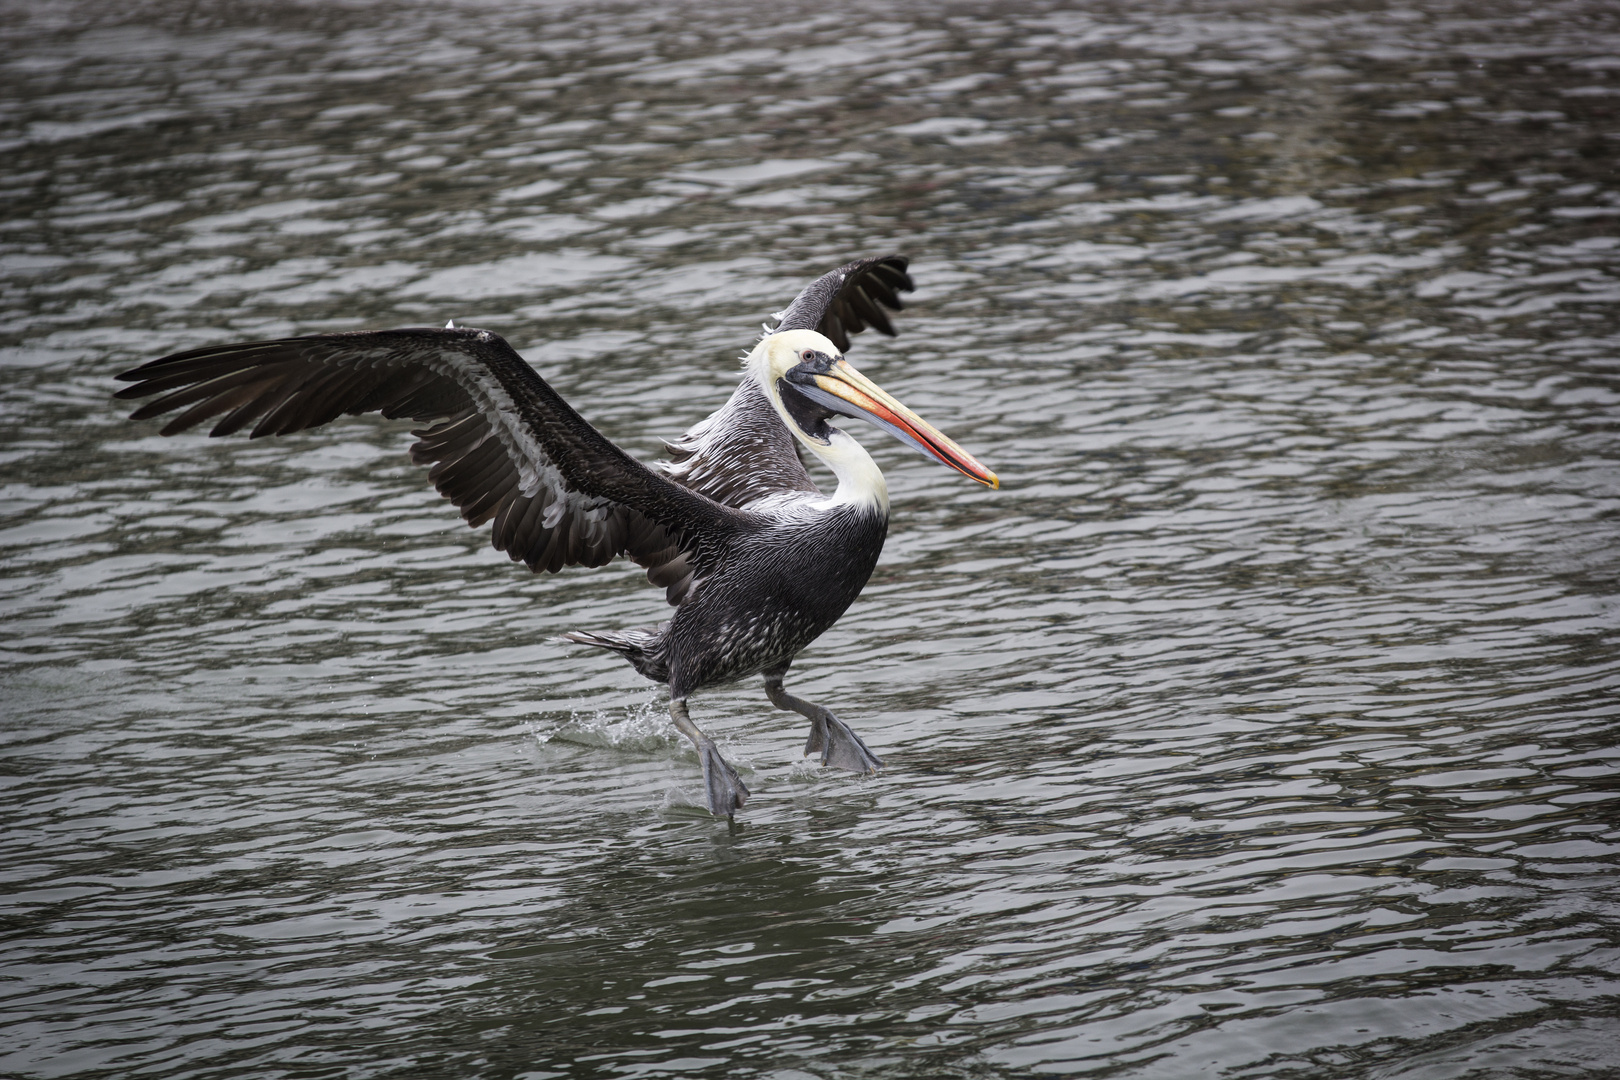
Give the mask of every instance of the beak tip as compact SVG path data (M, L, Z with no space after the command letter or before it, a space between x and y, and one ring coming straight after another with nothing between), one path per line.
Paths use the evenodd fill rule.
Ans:
M835 371L814 375L814 389L820 395L816 399L839 414L867 419L921 451L972 479L993 489L1002 487L999 477L940 432L863 376L841 357L834 364ZM854 406L853 411L838 407L838 401Z

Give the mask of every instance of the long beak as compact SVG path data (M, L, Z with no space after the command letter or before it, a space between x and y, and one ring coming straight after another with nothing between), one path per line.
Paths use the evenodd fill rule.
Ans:
M824 406L842 415L863 419L888 432L926 455L991 488L999 488L999 477L949 438L840 358L825 374L814 375L812 386L795 381L795 387Z

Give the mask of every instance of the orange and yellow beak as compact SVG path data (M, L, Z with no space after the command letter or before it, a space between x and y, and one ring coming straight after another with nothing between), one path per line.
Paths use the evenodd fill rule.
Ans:
M840 358L824 373L813 376L814 387L823 393L812 395L823 404L841 414L866 420L887 431L913 447L964 475L991 488L999 488L999 478L956 443Z

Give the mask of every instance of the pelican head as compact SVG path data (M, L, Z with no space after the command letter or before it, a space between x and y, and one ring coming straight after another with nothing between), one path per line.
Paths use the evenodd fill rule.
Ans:
M851 366L830 339L815 330L795 329L765 336L749 359L750 370L789 427L804 445L826 459L840 433L826 422L833 415L863 419L929 457L974 480L996 489L1000 486L997 476L960 446Z

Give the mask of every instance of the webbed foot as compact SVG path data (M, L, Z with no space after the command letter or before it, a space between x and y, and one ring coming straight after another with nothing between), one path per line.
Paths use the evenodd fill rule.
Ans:
M691 722L684 699L672 699L670 705L672 720L679 731L692 741L699 754L704 776L705 790L708 807L713 816L731 818L751 794L736 772L723 758L714 742Z
M853 731L829 710L820 707L819 714L811 716L811 729L805 748L806 757L820 752L821 764L857 773L874 773L884 768L884 762L875 755Z
M702 765L709 811L716 816L732 817L748 799L750 792L736 772L724 759L713 741L705 737L698 742L697 747Z

